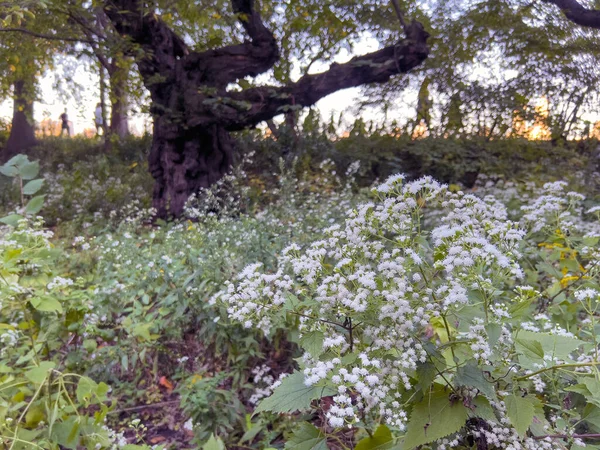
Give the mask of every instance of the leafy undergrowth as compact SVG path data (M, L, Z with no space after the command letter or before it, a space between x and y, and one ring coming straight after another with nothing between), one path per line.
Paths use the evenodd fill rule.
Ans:
M593 449L600 427L597 320L600 297L600 212L597 194L599 174L587 171L565 173L565 182L541 178L516 181L501 175L480 176L471 193L424 178L411 182L398 175L372 189L358 189L353 182L359 167L353 164L342 177L328 161L307 173L283 170L268 182L238 169L212 189L190 199L184 220L155 224L141 185L144 169L129 161L113 169L102 156L90 163L73 163L38 176L39 166L23 158L7 163L1 172L12 179L16 196L6 201L8 226L0 228L0 448L68 448L345 449L478 448L578 449L585 443Z

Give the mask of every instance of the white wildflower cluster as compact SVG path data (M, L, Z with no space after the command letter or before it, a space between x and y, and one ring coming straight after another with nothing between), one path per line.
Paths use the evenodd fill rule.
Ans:
M499 279L515 281L523 276L518 261L518 245L524 234L518 225L508 220L505 208L491 198L481 199L469 194L449 192L447 188L428 177L404 184L402 176L394 176L374 191L379 201L362 204L350 211L344 225L335 225L325 231L325 237L302 250L296 245L289 246L279 259L279 269L273 274L260 273L260 264L250 265L240 273L236 283L229 283L219 297L226 305L230 317L248 327L256 327L268 333L277 325L282 311L293 311L303 336L323 335L323 345L315 354L305 354L303 360L306 385L325 383L338 389L334 404L327 412L329 424L336 427L355 423L362 414L372 411L383 416L388 425L403 429L407 418L400 401L404 392L412 388L411 377L419 364L425 362L428 356L421 339L433 317L444 317L450 312L469 304L472 291L486 296L486 286ZM474 323L471 332L476 357L486 360L491 356L485 329L475 329L482 324ZM424 228L428 217L434 213L440 222L430 231ZM501 332L505 343L510 342L510 332L506 329ZM322 360L318 357L325 352L330 356Z
M11 348L15 346L18 342L21 334L18 329L5 329L0 336L0 358L4 357L6 352Z
M254 368L251 372L253 385L255 386L255 390L249 399L249 404L256 405L262 399L271 395L276 386L278 386L283 378L289 374L285 373L279 376L276 380L272 373L272 369L267 365L262 365Z
M50 290L58 289L74 285L73 280L70 279L57 276L51 282L47 284L47 289Z
M540 439L536 439L531 437L521 437L511 425L506 413L506 407L503 401L498 401L494 402L490 402L495 411L498 418L497 422L486 420L472 432L475 439L484 443L484 448L496 448L506 450L555 450L564 449L564 444L558 440L548 437Z
M492 356L492 351L489 345L489 339L485 328L484 319L475 317L469 328L469 332L466 334L466 338L472 342L470 347L473 352L474 358L485 364L490 364L489 358Z

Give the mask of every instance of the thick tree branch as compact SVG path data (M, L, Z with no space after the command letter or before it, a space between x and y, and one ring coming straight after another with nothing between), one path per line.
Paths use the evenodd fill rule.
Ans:
M590 9L583 6L576 0L542 0L545 2L554 4L559 7L568 19L578 25L600 29L600 10Z
M326 72L303 76L296 82L280 87L265 86L232 93L226 97L222 96L204 99L203 104L195 109L193 104L188 104L190 110L197 109L199 114L190 114L187 124L192 127L207 123L219 122L225 125L228 130L238 130L255 125L287 111L290 107L299 106L304 107L313 105L320 99L339 90L371 83L382 83L388 81L391 76L409 71L420 64L427 58L429 51L426 41L429 35L420 23L413 21L407 28L408 37L393 46L389 46L375 52L353 58L345 64L332 64ZM207 109L208 104L213 106Z
M39 38L49 40L57 40L67 42L71 42L86 43L90 44L94 42L86 39L57 35L45 34L36 32L23 28L0 28L0 32L16 32L25 34L33 36Z
M251 40L243 43L191 54L186 60L186 70L196 70L202 73L201 83L209 82L217 85L224 86L246 76L255 76L270 69L279 58L279 49L273 33L265 26L259 13L256 9L254 0L232 0L232 8Z
M155 83L167 87L175 78L175 71L178 60L189 54L189 50L183 40L168 27L157 15L150 11L145 11L142 0L104 0L104 10L119 34L128 36L144 50L144 57L138 61L138 66L147 86ZM163 77L168 74L167 79L157 80L154 77Z

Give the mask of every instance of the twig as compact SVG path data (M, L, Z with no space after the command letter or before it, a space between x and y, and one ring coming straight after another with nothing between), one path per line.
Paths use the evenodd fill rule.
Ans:
M391 0L393 7L403 29L407 35L408 38L408 27L404 18L404 15L397 0Z
M49 40L56 40L73 42L88 43L88 44L93 42L85 39L69 37L57 35L52 35L35 32L24 28L0 28L0 32L17 32L30 35L39 38Z

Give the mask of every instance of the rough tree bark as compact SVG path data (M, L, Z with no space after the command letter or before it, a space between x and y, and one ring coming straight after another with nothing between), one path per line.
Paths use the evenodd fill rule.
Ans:
M29 80L24 78L15 81L13 86L14 90L14 104L10 135L3 150L0 155L0 163L4 162L19 153L22 153L31 147L36 144L35 131L33 119L33 107L32 92L34 88L34 80L31 76Z
M406 38L395 44L366 55L356 57L344 64L332 64L326 72L301 77L297 82L278 87L262 86L238 92L226 92L226 86L240 78L257 75L270 69L279 58L279 48L272 32L265 27L253 0L231 0L233 10L250 39L238 44L201 52L191 51L179 37L152 11L144 10L142 0L104 0L104 10L118 32L127 36L145 51L145 57L137 62L138 68L151 97L154 122L153 142L149 159L149 168L155 180L153 200L159 216L180 215L189 195L216 182L228 171L232 162L233 142L230 132L254 126L284 112L291 105L311 106L321 98L341 89L372 83L387 82L392 75L406 72L422 63L428 57L427 34L420 23L414 22L405 27Z

